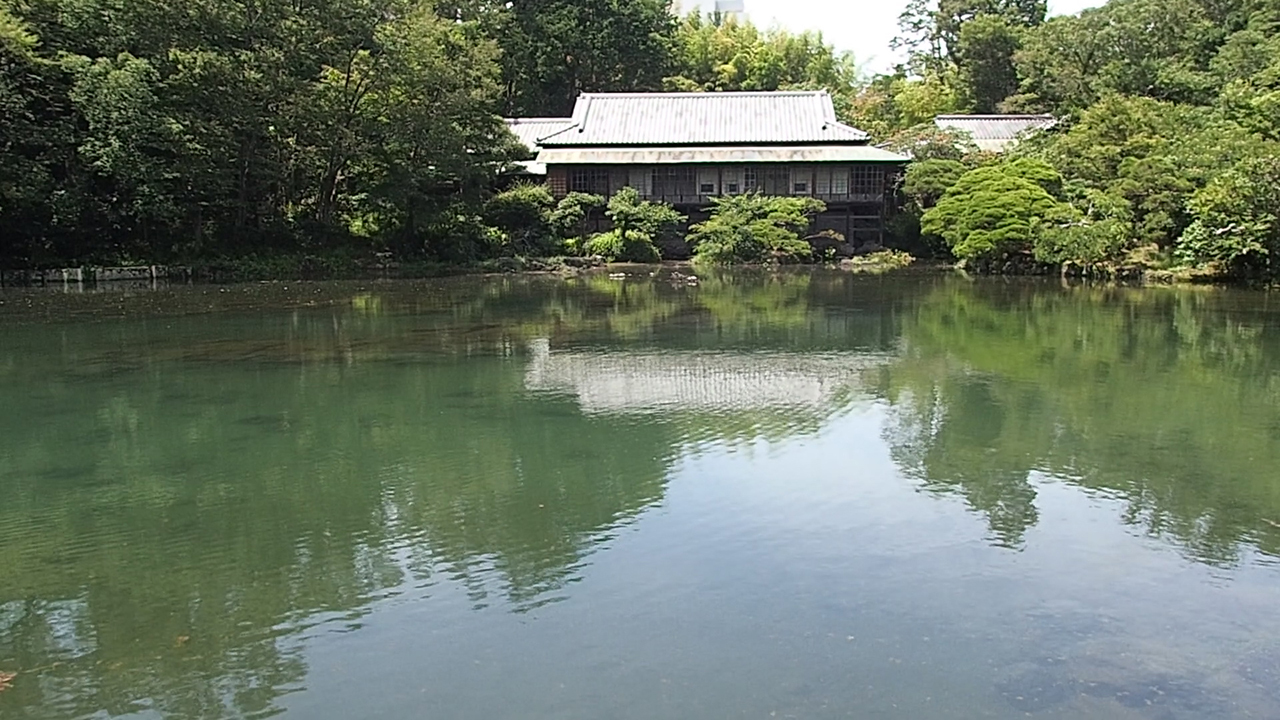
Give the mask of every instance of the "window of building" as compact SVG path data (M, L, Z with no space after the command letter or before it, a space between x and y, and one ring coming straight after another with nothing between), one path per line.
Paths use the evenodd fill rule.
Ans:
M850 192L855 195L868 195L877 196L882 194L884 181L884 170L879 166L873 165L853 166L851 173Z
M849 193L849 183L850 175L846 166L831 170L831 183L830 194L836 196L847 196Z
M735 182L731 182L726 184L726 190L727 194L740 194L740 184Z
M781 196L790 194L792 189L790 168L784 167L769 167L765 174L763 190L765 194L773 196Z
M815 171L814 190L814 194L818 196L827 196L831 194L832 176L833 172L830 167L820 167Z
M715 187L714 183L699 183L699 193L702 195L710 195L715 193Z
M581 192L608 196L610 193L609 172L608 168L579 168L571 170L569 180L569 191L574 192Z
M840 198L848 195L850 172L848 166L819 166L815 172L815 178L814 193L821 197L835 197Z
M697 196L696 170L692 167L672 166L654 167L652 181L653 196L660 198L667 198L676 199Z
M747 193L759 191L760 187L756 168L749 167L744 169L742 190Z
M809 183L806 181L798 181L793 184L793 194L800 195L808 194L809 190L808 189Z

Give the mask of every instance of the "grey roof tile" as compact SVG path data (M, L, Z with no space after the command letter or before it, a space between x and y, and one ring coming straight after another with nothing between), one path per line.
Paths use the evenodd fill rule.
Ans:
M542 140L542 147L643 145L647 146L676 145L680 146L738 144L833 143L853 144L865 143L869 137L865 132L837 121L830 96L824 91L779 91L775 92L680 93L611 93L583 94L577 99L572 125Z
M940 115L935 118L935 125L939 128L969 133L980 150L999 152L1005 149L1027 132L1052 127L1057 121L1052 115Z
M539 147L539 142L542 138L556 133L570 126L574 121L570 118L519 118L504 120L508 128L520 141L527 148L532 151L537 151Z

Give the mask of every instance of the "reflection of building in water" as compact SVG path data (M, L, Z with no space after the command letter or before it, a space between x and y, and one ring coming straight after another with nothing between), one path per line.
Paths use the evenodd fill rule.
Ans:
M803 354L696 351L673 351L591 352L583 350L552 351L546 338L531 342L531 360L524 380L528 390L559 392L575 395L585 413L620 413L665 410L686 410L717 413L771 409L806 410L809 416L826 414L858 391L860 374L868 367L880 364L882 358L872 355L848 353Z

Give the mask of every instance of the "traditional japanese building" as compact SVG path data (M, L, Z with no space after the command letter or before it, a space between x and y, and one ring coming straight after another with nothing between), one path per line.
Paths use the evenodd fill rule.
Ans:
M508 121L513 131L538 152L535 170L545 168L548 184L557 197L573 191L609 195L625 186L635 187L645 199L666 202L696 218L717 196L758 192L769 195L811 196L824 201L829 209L815 221L815 230L831 228L855 243L881 239L887 214L892 210L897 177L908 158L870 145L867 133L838 121L830 95L823 91L713 93L614 93L580 95L572 117ZM552 131L540 135L539 125Z

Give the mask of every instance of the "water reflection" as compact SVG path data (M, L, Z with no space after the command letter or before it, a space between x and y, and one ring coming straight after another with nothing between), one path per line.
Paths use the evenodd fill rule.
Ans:
M1039 517L1031 477L1038 470L1090 490L1125 499L1127 523L1175 541L1199 560L1222 565L1238 561L1242 546L1280 554L1280 497L1274 468L1280 461L1280 318L1267 307L1267 296L1204 290L1049 289L1026 284L981 283L937 288L922 300L903 327L904 352L880 373L879 388L895 405L894 421L885 434L904 468L930 490L957 492L988 517L995 539L1016 546Z
M308 646L329 633L365 633L372 614L397 602L430 604L432 623L487 613L531 617L573 597L598 554L633 526L683 511L705 513L627 567L669 595L627 587L634 613L710 628L740 610L749 633L776 609L789 619L809 583L841 589L808 619L816 625L851 614L855 596L874 608L923 606L956 624L954 673L974 638L1032 634L1055 655L1003 657L986 696L954 706L992 716L1052 713L1100 698L1143 714L1153 705L1172 716L1230 717L1226 686L1261 708L1280 656L1268 643L1243 650L1228 678L1189 680L1186 667L1100 667L1093 658L1113 650L1097 611L1058 607L1036 595L1034 618L1000 617L994 594L1041 593L1050 581L1009 570L1004 549L1052 554L1067 510L1094 518L1116 505L1122 522L1214 568L1240 568L1245 557L1280 557L1280 345L1280 325L1261 295L1175 290L1128 291L963 281L947 277L857 278L830 272L709 274L695 287L643 272L631 277L461 279L434 283L185 288L93 299L3 294L0 391L0 669L22 673L0 697L4 717L265 717L285 710L289 694L318 694ZM987 524L995 568L950 566L960 525L933 525L890 496L902 485L936 503L958 497ZM858 472L862 485L817 484L813 500L759 481L756 505L716 484L717 476L828 477ZM601 625L591 642L644 645L652 628L584 612L581 623ZM677 596L717 569L729 574L712 610L682 616ZM895 654L941 658L912 617L883 630ZM799 691L789 704L815 717L873 702L855 693L824 698ZM795 448L800 438L811 450L781 462L716 454L729 447ZM743 645L733 668L764 683L787 670L754 668L744 657L767 651ZM918 717L930 707L902 685L892 697L918 714L884 717ZM853 557L878 584L838 577ZM682 584L663 580L665 570L701 559ZM694 670L723 666L714 643L702 651ZM831 534L814 550L794 528ZM705 486L721 494L701 506L688 498ZM791 584L753 579L759 563ZM807 632L778 619L777 638ZM1081 511L1063 490L1097 501ZM878 531L849 536L857 517ZM529 651L556 641L544 637L514 647ZM747 551L749 572L725 559ZM826 634L852 643L861 630ZM892 474L876 475L882 450ZM700 702L736 703L727 692ZM594 664L583 672L618 679ZM854 666L873 679L884 669Z

